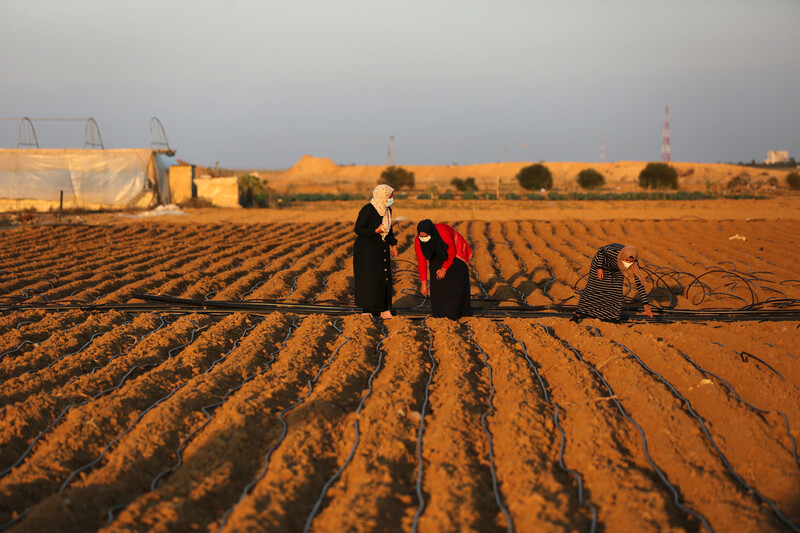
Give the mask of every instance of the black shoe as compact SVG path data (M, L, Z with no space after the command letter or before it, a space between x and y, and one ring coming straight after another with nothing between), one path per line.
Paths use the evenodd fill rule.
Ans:
M576 312L577 313L574 313L570 320L571 321L577 323L575 324L580 323L580 321L584 318L583 315L580 314Z

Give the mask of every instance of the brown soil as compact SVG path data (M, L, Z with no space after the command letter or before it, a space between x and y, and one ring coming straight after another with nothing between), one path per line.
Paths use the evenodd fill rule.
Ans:
M589 319L577 325L562 318L413 319L402 315L382 324L357 313L344 317L282 313L221 315L77 310L59 312L28 309L0 312L0 522L14 531L70 531L301 530L308 524L313 531L504 531L588 531L595 524L606 531L784 531L800 527L800 369L796 321L647 323L639 320L610 324ZM475 255L470 266L473 306L527 307L577 303L576 291L598 246L619 240L640 245L642 264L653 273L653 303L685 310L736 309L757 301L800 298L797 201L786 200L721 202L715 206L645 203L605 212L605 205L552 207L552 221L536 211L513 212L498 204L483 211L458 211L416 204L397 221L396 308L414 309L421 305L413 245L415 222L424 217L450 221L471 242ZM359 206L329 204L316 211L197 211L185 218L143 222L100 214L86 226L28 226L0 232L0 302L134 303L135 292L214 300L276 300L352 305L352 221Z

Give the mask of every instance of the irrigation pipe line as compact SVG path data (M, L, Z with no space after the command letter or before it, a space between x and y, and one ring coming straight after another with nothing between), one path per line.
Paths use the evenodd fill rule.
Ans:
M581 474L577 471L566 466L564 460L564 456L566 444L566 438L564 430L559 421L559 405L553 401L548 393L546 385L538 370L537 366L530 357L526 346L524 342L516 337L510 327L505 324L501 324L502 328L505 329L512 340L519 344L522 349L524 357L538 381L541 388L544 401L553 409L553 419L554 425L559 432L560 436L559 456L558 460L560 468L565 472L572 475L576 479L577 485L577 495L579 504L589 509L591 513L592 517L590 532L595 533L597 527L598 513L594 504L584 498L583 485L583 480Z
M493 383L493 368L489 362L489 356L478 343L473 339L474 335L474 331L467 323L466 326L469 333L467 340L473 344L480 352L483 356L483 363L488 372L490 391L486 410L481 417L481 425L487 437L488 445L488 454L493 491L496 504L505 516L507 523L507 533L514 533L514 525L513 520L504 502L499 487L494 456L495 455L492 435L487 424L486 420L488 416L495 413L496 411L493 401L496 394L496 390Z
M154 491L159 481L164 477L168 475L181 466L183 462L182 451L187 443L201 430L210 422L212 417L210 411L221 405L233 391L238 390L251 378L247 378L244 382L224 395L220 401L199 408L207 418L201 426L197 428L181 441L176 452L177 461L175 465L163 471L157 475L151 483L150 487L150 491ZM263 322L264 318L261 318L257 323L244 329L229 351L214 361L201 375L206 375L220 362L228 357L238 346L248 333L257 327ZM107 521L105 527L109 527L116 517L116 514L130 506L130 502L113 506L107 510Z
M131 313L140 312L176 314L197 313L211 315L224 315L235 313L267 314L275 311L300 315L311 314L346 315L357 314L362 310L352 306L291 302L206 301L153 295L135 294L131 298L142 299L151 303L64 304L54 302L7 305L0 305L0 312L26 311L34 309L59 312L77 310L102 312L114 310ZM651 319L642 314L626 314L626 321L658 323L719 321L726 322L753 321L800 321L800 300L782 300L771 302L762 302L739 309L706 309L702 310L655 308L656 315ZM497 319L513 317L522 318L540 318L549 317L570 318L577 306L565 305L511 307L486 305L472 307L475 316ZM416 320L431 315L419 306L415 308L393 308L401 315ZM1 355L2 356L20 349L22 345ZM774 309L764 308L772 304L776 304Z
M381 347L387 337L387 331L385 325L381 324L381 339L376 346L376 352L378 355L378 359L373 371L368 380L368 389L367 394L363 396L355 413L354 425L355 435L355 440L349 455L346 460L331 478L325 483L317 500L312 510L309 514L304 525L303 532L306 533L310 530L314 519L319 512L330 488L339 478L346 468L352 461L355 455L360 439L359 417L366 401L370 397L373 392L373 381L380 370L383 362L384 353Z
M761 409L746 401L742 398L728 381L715 373L705 369L698 364L682 351L667 343L669 347L676 350L678 354L693 366L706 377L712 377L723 384L733 395L738 402L747 407L760 416L766 422L765 415L771 412L770 410ZM791 442L793 447L792 452L795 461L800 468L800 459L797 454L797 443L790 429L787 416L779 410L774 411L783 418L784 423L787 435ZM784 377L779 374L782 379Z
M594 373L608 393L607 397L615 406L623 417L633 425L640 435L644 454L647 461L665 486L669 489L673 496L673 502L678 509L700 521L709 533L713 533L714 531L707 519L699 512L682 503L678 489L671 483L666 475L654 461L650 455L644 430L626 411L618 399L613 389L596 366L585 360L579 350L565 340L560 338L545 325L537 323L547 334L573 353L579 361L585 365Z
M189 383L189 380L177 386L165 396L158 400L142 411L123 433L119 435L103 449L101 453L92 461L74 470L61 485L58 492L63 492L77 475L83 472L93 469L105 456L110 449L134 428L135 425L150 411L173 396L176 392ZM208 328L211 324L201 326L197 326L191 333L189 341L168 351L166 361L172 357L173 352L184 349L191 344L195 340L195 336L198 332Z
M245 486L237 501L226 510L222 517L217 531L222 531L227 524L228 519L235 509L251 492L260 481L266 476L272 455L277 448L282 444L288 433L288 424L284 418L284 415L304 403L309 396L314 392L314 387L324 370L331 365L341 349L351 338L344 335L343 331L335 323L331 326L338 331L343 340L334 350L330 358L326 360L318 370L313 378L307 381L308 390L305 395L301 396L291 405L282 410L278 415L278 419L282 426L282 433L265 454L264 463L260 471L254 479Z
M30 452L38 441L63 418L66 413L73 407L80 407L112 391L120 389L125 382L136 370L156 366L161 363L146 363L148 364L137 365L130 369L122 378L118 384L102 391L79 404L71 404L64 408L58 418L36 437L33 442L15 464L20 463ZM135 424L150 410L174 394L182 385L175 389L166 397L158 401L141 414L126 431L107 446L95 460L72 472L69 477L61 486L58 492L62 492L73 477L80 472L92 467L105 456L106 452L119 440L132 429ZM29 514L36 504L25 509L16 517L0 526L0 532L19 522ZM162 328L169 323L163 320L161 325L145 335L130 347L125 353L132 347ZM168 351L168 358L173 351L185 347L191 342ZM193 330L192 336L201 329L205 329L208 325ZM13 466L2 473L3 477L15 467Z
M416 454L418 466L416 481L416 491L419 504L414 516L411 529L412 533L417 533L419 525L419 520L424 512L427 503L422 486L424 466L422 452L424 429L425 418L428 407L430 395L430 387L432 383L435 371L438 365L432 351L433 347L434 337L433 332L428 324L427 320L423 323L428 333L428 343L427 350L431 363L431 367L429 371L428 379L425 385L423 404L421 408L416 449Z
M759 501L768 505L782 522L796 532L800 533L800 528L781 512L776 503L764 495L740 476L728 460L709 431L705 419L696 412L688 399L681 394L665 377L648 366L633 352L624 345L611 339L610 343L618 347L635 359L644 370L666 386L675 398L681 402L685 411L697 421L703 434L724 466L740 485L748 492L754 495Z
M36 436L28 447L24 452L14 463L4 470L0 472L0 479L8 474L24 460L32 450L38 441L54 427L64 416L71 408L82 406L114 390L118 390L134 370L142 367L144 365L136 365L125 374L117 385L103 390L80 403L71 403L64 408L55 420L54 420L42 431ZM162 323L155 329L145 334L131 345L122 353L111 357L109 361L117 357L128 354L131 349L142 341L168 324L162 317L159 317ZM53 389L46 395L51 396L57 389ZM69 382L70 383L82 376L78 376ZM92 372L101 367L95 367Z

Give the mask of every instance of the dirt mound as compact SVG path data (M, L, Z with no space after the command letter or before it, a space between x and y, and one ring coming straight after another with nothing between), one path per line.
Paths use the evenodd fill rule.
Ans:
M286 173L291 176L295 177L308 176L319 176L332 175L338 172L340 167L330 159L326 158L319 158L308 155L303 155Z

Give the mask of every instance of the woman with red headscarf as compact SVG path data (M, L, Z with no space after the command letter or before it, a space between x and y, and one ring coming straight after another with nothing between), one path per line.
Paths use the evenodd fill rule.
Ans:
M447 224L434 224L431 220L427 219L420 222L417 227L417 237L415 241L415 249L421 283L421 293L427 297L430 293L432 317L447 317L454 320L471 314L469 274L468 265L472 255L472 251L463 236ZM427 277L429 262L430 264L430 291L428 286Z
M609 321L618 321L621 317L624 281L626 277L635 284L646 315L652 317L652 311L648 303L647 293L645 289L645 281L638 264L638 250L635 246L613 243L599 248L592 260L587 282L581 293L578 309L570 320L577 322L587 316Z

